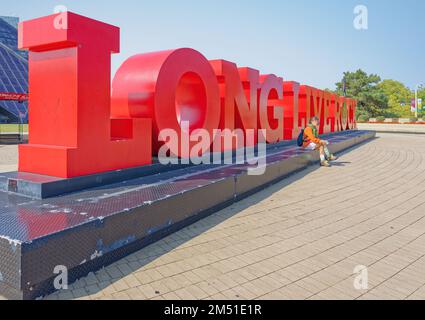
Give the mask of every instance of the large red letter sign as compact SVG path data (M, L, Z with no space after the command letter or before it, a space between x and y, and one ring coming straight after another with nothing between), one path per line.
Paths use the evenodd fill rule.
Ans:
M261 89L258 100L259 101L258 105L259 115L258 119L259 129L265 130L266 134L266 143L275 143L283 140L284 134L284 130L283 106L282 102L283 98L283 79L273 75L262 75L260 77Z
M250 98L251 87L255 85L255 90L251 91L256 94L259 78L259 72L252 69L242 69L239 71L235 63L223 60L214 60L210 62L216 75L220 87L221 111L220 129L225 130L243 129L245 133L245 143L247 140L247 130L253 130L255 133L257 129L257 96ZM245 82L248 86L247 95L245 92L244 87ZM242 82L241 76L241 72L246 81ZM237 147L234 144L233 148Z
M183 49L136 55L128 59L121 67L114 78L112 98L112 111L115 117L152 118L154 122L154 152L158 151L160 145L157 139L162 130L169 129L174 130L181 141L181 122L190 122L190 132L202 128L207 130L213 141L213 130L217 128L220 120L219 88L213 69L203 55L192 49ZM177 147L171 150L173 154L183 157L189 157L188 149ZM189 150L196 143L192 141L189 146Z
M250 146L258 142L258 131L265 132L267 142L272 143L297 138L300 127L305 128L311 116L316 115L321 119L320 133L355 129L356 101L291 81L287 82L275 75L260 75L259 71L248 67L238 68L236 64L223 60L208 61L201 53L187 48L136 55L125 61L118 71L110 89L110 55L119 51L119 28L68 12L24 22L19 25L19 47L29 49L29 119L30 123L29 144L20 146L19 159L19 171L68 178L139 166L151 163L151 156L166 150L165 155L183 158L206 155L212 144L226 140L217 150L235 149L241 145ZM228 136L235 141L228 142Z
M20 25L20 48L29 48L29 85L30 89L29 106L30 135L29 144L20 146L19 159L19 171L43 174L66 178L143 165L151 162L151 124L149 119L114 119L111 125L110 114L110 52L119 52L119 28L71 13L60 13L66 16L66 25L58 26L55 20L60 16L54 15L25 22Z
M283 93L284 97L283 101L284 109L284 139L289 140L296 139L299 133L299 129L301 124L299 117L299 92L300 88L299 83L292 81L288 82L283 82Z
M311 117L314 112L313 108L313 104L314 104L312 92L313 92L314 88L311 87L306 85L302 85L300 86L299 97L299 118L301 123L301 127L304 128L309 124L309 121Z

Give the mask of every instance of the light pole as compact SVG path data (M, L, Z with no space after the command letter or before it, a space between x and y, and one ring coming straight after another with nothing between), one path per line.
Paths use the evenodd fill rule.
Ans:
M415 91L415 118L418 118L418 92L419 88L420 88L424 85L422 84L418 84L417 86L416 84Z

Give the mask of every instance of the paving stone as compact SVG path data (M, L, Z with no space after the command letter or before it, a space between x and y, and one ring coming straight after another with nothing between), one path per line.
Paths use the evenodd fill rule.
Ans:
M89 299L336 299L425 299L425 220L423 216L425 209L425 135L382 134L375 140L344 153L333 168L312 167L298 173L260 192L171 235L72 285L72 291L55 293L46 299L84 299L84 291ZM368 266L369 290L357 291L353 285L354 277L353 270L356 265Z

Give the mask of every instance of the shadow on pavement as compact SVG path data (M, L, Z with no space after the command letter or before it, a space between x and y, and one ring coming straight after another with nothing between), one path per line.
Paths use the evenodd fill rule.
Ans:
M76 299L85 297L96 294L133 273L135 273L143 267L200 235L238 214L248 208L272 196L272 195L320 168L319 163L313 165L289 176L274 184L258 192L255 197L249 197L233 204L228 207L205 218L200 221L214 217L209 225L199 224L199 221L176 232L177 234L183 230L190 231L183 234L180 240L167 241L172 234L142 249L99 271L94 273L96 275L100 272L107 272L111 266L117 267L123 275L113 279L99 282L95 279L85 286L83 283L83 289L78 285L73 289L77 291L78 287L78 294L73 292ZM340 157L373 140L370 140L353 147L337 154ZM332 166L339 167L344 167L352 162L341 161L332 163ZM158 291L154 292L158 296L165 293ZM126 267L120 269L118 265L126 265ZM71 297L64 299L74 299ZM60 291L53 294L57 295ZM97 284L97 286L89 284ZM70 287L74 286L71 283ZM88 276L90 278L93 274Z

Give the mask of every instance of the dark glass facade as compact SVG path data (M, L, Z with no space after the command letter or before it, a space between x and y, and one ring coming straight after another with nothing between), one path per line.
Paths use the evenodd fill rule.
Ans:
M16 27L18 20L17 18L4 17L0 17L0 92L24 93L28 93L28 64L27 53L17 50L18 38L18 32ZM28 107L26 102L22 103L11 101L0 101L0 122L23 123L28 122Z

